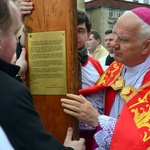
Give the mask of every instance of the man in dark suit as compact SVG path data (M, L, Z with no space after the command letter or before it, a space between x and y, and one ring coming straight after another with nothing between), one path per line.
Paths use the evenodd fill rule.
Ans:
M114 56L113 58L114 54L113 55L114 51L113 53L112 41L114 40L114 34L112 33L112 29L108 29L110 30L105 31L105 48L108 50L109 54L109 55L99 59L100 62L104 70L105 71L114 60Z
M59 150L86 150L84 145L85 139L81 139L78 141L72 141L72 129L70 128L68 129L67 134L65 141L63 145L56 140L52 135L46 132L44 128L38 113L35 109L33 104L33 100L31 94L27 88L21 82L17 81L15 77L18 73L21 67L10 64L13 56L16 50L17 40L16 34L20 28L21 24L20 18L20 14L15 4L12 0L0 0L0 11L1 9L0 18L0 83L1 87L0 94L0 150Z

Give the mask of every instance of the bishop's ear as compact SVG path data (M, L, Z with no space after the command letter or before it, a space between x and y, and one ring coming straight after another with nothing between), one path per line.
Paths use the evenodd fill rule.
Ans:
M150 39L149 39L145 41L144 44L144 48L142 52L142 54L150 53Z

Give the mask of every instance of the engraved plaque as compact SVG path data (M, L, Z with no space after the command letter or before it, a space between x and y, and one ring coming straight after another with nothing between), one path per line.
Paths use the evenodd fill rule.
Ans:
M37 95L66 95L67 91L66 70L66 57L65 36L65 31L54 31L50 32L44 32L28 33L28 53L29 73L29 88L32 94Z

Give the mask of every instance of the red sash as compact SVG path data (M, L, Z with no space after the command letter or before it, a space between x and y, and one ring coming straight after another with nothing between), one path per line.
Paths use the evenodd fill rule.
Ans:
M148 72L147 72L144 78L142 85L139 89L135 89L135 88L131 86L123 87L121 95L126 102L124 105L123 109L117 122L115 128L112 140L110 149L113 150L119 150L117 149L126 150L146 150L150 149L150 71Z
M96 92L102 89L106 89L105 111L105 114L108 115L112 106L116 94L116 90L121 89L122 89L121 95L126 102L125 104L115 127L110 149L113 150L119 150L117 149L126 150L126 149L133 150L146 150L150 149L150 71L146 73L146 74L143 80L142 85L139 89L135 89L135 88L131 86L123 87L123 90L122 88L123 84L122 79L120 76L123 66L122 64L115 62L114 62L99 79L94 86L91 87L87 89L83 89L79 91L79 93L84 95Z
M94 86L88 88L82 89L79 90L79 94L86 95L93 93L100 91L98 90L106 89L105 107L105 111L104 113L105 115L109 115L110 111L111 108L114 101L114 99L116 95L116 91L111 88L117 89L115 84L120 84L119 81L119 77L123 68L123 65L122 64L115 61L114 61L104 73L97 81Z
M99 61L89 56L88 58L91 63L92 63L94 67L101 76L104 72L102 67Z
M119 77L122 70L123 66L122 64L115 61L109 66L109 67L102 75L93 86L83 89L81 89L79 90L79 94L86 95L97 92L100 90L110 86L114 81L115 83L115 79L116 81L118 77Z

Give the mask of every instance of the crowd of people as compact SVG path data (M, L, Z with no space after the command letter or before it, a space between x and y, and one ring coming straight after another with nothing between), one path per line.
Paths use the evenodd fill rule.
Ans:
M26 54L25 47L25 36L23 32L19 39L16 35L22 25L23 16L32 13L33 9L33 3L28 0L21 0L19 3L19 11L13 0L1 0L0 5L1 10L0 17L0 82L3 87L0 92L1 96L0 105L0 141L0 150L16 150L27 149L46 150L50 149L57 150L59 149L64 150L117 150L119 149L124 150L128 149L145 150L150 149L150 95L149 97L150 82L150 9L145 7L138 7L124 13L117 21L113 29L105 30L105 49L101 44L101 38L99 32L92 30L92 24L88 16L84 11L77 10L77 30L79 77L81 84L79 88L79 96L69 92L65 97L61 99L62 106L65 113L79 119L79 128L80 136L79 140L72 140L73 130L69 127L67 131L66 138L63 145L49 133L46 132L39 115L34 106L32 96L30 92L24 84L26 79L27 62L25 58Z
M114 59L117 60L113 62L104 73L97 81L95 85L89 88L84 89L80 90L80 95L71 94L67 94L67 98L62 98L61 101L64 108L64 112L70 115L75 117L91 126L96 129L94 136L94 144L92 148L102 150L114 150L119 149L123 150L130 149L146 150L150 148L150 119L149 115L150 111L150 99L149 95L150 81L150 23L148 16L150 13L150 9L145 7L139 7L125 12L117 21L113 29L114 39L112 43L113 47ZM87 101L83 95L89 95L95 93L99 91L104 91L103 98L98 100L104 101L104 114L100 114L92 105L91 103Z
M15 76L18 76L19 72L22 68L17 65L17 60L15 64L12 64L12 59L16 51L17 44L18 40L17 33L21 26L21 19L20 13L13 0L0 0L0 7L1 11L0 16L0 72L0 84L4 86L0 90L1 99L0 97L0 150L21 150L25 149L30 150L51 150L49 149L56 150L85 150L85 140L81 138L82 139L76 140L72 140L73 132L72 128L68 127L66 138L63 145L55 138L51 134L46 132L39 115L34 106L32 96L28 89L23 83L19 82L20 80ZM23 59L25 54L24 54L20 55ZM23 53L25 53L23 49Z

